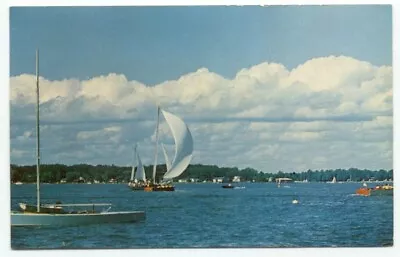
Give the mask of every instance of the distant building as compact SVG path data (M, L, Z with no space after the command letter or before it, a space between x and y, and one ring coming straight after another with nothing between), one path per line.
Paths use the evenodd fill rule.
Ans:
M189 182L196 183L197 183L199 179L197 178L191 178L190 177Z
M268 182L272 182L273 181L273 177L269 177Z
M213 178L213 183L222 183L224 181L224 177L215 177L217 178Z
M79 178L72 181L75 183L85 183L85 179L83 177L79 177Z
M64 178L60 180L60 183L67 183L67 180Z
M241 177L239 176L234 176L232 180L232 182L240 182L241 181Z
M187 182L187 179L180 179L179 178L178 183L183 183Z

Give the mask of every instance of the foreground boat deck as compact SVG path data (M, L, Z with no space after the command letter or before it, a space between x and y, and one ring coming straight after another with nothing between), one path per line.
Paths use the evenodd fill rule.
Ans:
M46 213L37 213L11 212L11 226L58 226L69 225L67 226L76 225L98 224L107 223L117 223L136 222L140 221L145 220L145 211L121 211L119 212L112 212L90 213L81 214L75 213L56 214Z

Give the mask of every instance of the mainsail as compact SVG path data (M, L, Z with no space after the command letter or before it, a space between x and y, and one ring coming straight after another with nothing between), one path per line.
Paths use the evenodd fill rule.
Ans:
M182 119L181 119L175 115L164 110L161 110L164 117L171 130L175 143L175 155L172 162L170 167L164 175L163 179L168 180L177 177L184 172L184 171L188 166L192 158L193 148L193 139L189 129Z
M136 173L135 175L135 179L137 179L139 181L146 181L146 177L144 168L138 152L136 150L137 167Z

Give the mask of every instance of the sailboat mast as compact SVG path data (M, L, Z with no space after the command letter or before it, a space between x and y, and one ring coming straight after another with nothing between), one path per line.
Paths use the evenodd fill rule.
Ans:
M157 110L157 118L156 131L156 135L155 152L155 159L153 167L153 184L155 184L156 170L157 161L158 151L158 146L159 128L159 120L160 112L160 108L158 105Z
M36 152L37 156L36 161L37 181L37 212L40 212L40 137L39 116L39 51L37 48L36 53L36 92L37 96L36 107Z
M134 179L135 164L134 160L136 160L137 163L137 144L135 144L133 154L132 165L132 169L130 181L133 181Z

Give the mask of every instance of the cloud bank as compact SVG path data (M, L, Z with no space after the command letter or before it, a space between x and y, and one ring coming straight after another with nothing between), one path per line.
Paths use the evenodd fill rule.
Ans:
M378 67L366 62L343 56L330 56L310 60L292 70L288 70L281 64L265 62L239 71L234 78L225 78L204 68L170 81L151 86L135 81L130 81L122 74L110 74L85 80L67 79L60 81L41 80L42 160L48 163L100 163L128 165L132 162L132 145L137 142L143 161L149 165L154 159L154 135L157 103L186 120L193 134L195 145L194 163L214 164L244 168L248 166L267 172L286 171L301 171L305 169L345 168L349 167L372 168L392 168L392 67L384 66ZM35 135L35 75L23 74L10 78L11 130L11 163L34 163ZM167 126L164 122L161 126L161 140L167 144L169 153L173 153L173 142ZM158 159L164 162L161 153Z

